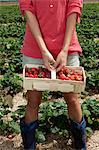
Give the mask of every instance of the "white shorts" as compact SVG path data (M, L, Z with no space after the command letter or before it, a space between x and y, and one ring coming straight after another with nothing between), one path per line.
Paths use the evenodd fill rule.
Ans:
M80 54L76 53L74 54L68 55L67 62L67 64L65 65L70 66L80 66L79 55ZM29 64L37 64L42 65L43 64L43 60L41 59L37 59L29 57L25 55L23 55L23 68L24 66L24 65Z

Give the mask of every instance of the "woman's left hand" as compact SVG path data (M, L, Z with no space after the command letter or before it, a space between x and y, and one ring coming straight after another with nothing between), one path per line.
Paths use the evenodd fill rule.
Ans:
M56 60L55 67L57 72L61 70L64 66L66 66L67 61L67 57L68 53L67 51L61 51L58 55Z

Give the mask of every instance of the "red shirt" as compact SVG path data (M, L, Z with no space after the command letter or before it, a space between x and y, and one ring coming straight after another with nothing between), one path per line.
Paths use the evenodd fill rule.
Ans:
M61 51L64 39L66 27L66 22L67 18L71 13L76 12L77 14L77 21L79 24L80 20L81 13L82 7L82 0L19 0L19 3L20 9L23 15L25 14L23 13L27 10L31 11L37 18L42 35L46 45L48 49L52 54L55 58L56 58L59 52ZM26 26L26 32L24 37L23 46L21 50L21 51L23 54L33 58L42 58L42 56L40 50L36 41L32 34L28 25L27 23ZM76 30L74 30L74 31L68 51L70 55L71 54L77 52L81 53L82 51L82 50L78 41Z

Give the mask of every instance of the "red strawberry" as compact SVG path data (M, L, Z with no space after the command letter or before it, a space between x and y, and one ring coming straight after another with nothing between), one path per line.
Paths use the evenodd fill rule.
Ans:
M38 76L39 75L35 74L34 73L33 78L38 78Z
M82 76L76 76L76 80L78 81L82 81Z
M71 75L70 78L71 80L75 80L75 76L73 75Z
M32 74L32 72L30 71L28 71L28 74Z
M46 78L51 78L51 74L48 70L48 72L46 72Z
M64 74L60 74L59 77L61 80L66 80L66 76Z
M66 69L66 67L63 67L60 72L64 73Z
M70 77L66 77L65 81L66 80L71 80L71 78Z
M63 75L63 71L59 71L61 72L58 72L59 77L62 73Z
M31 68L31 70L33 73L36 69L37 68Z
M29 77L34 78L34 75L33 74L29 74Z
M72 74L75 74L75 70L73 68L72 70Z
M66 68L65 72L66 74L70 74L71 70L68 68Z
M38 69L36 68L32 68L31 71L33 74L34 76L34 74L38 74Z
M27 71L29 74L32 73L31 70L31 68L27 68Z
M82 76L84 74L82 73L84 72L80 71L79 70L78 75Z

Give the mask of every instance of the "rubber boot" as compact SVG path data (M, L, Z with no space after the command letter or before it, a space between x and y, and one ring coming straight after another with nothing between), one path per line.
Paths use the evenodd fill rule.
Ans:
M84 118L84 116L81 123L78 123L70 119L71 130L74 140L75 149L78 150L86 150L86 122Z
M21 118L20 121L21 137L22 135L23 145L25 150L35 150L36 148L35 135L35 131L38 126L38 120L35 121L30 123L29 124L25 123L24 118Z

